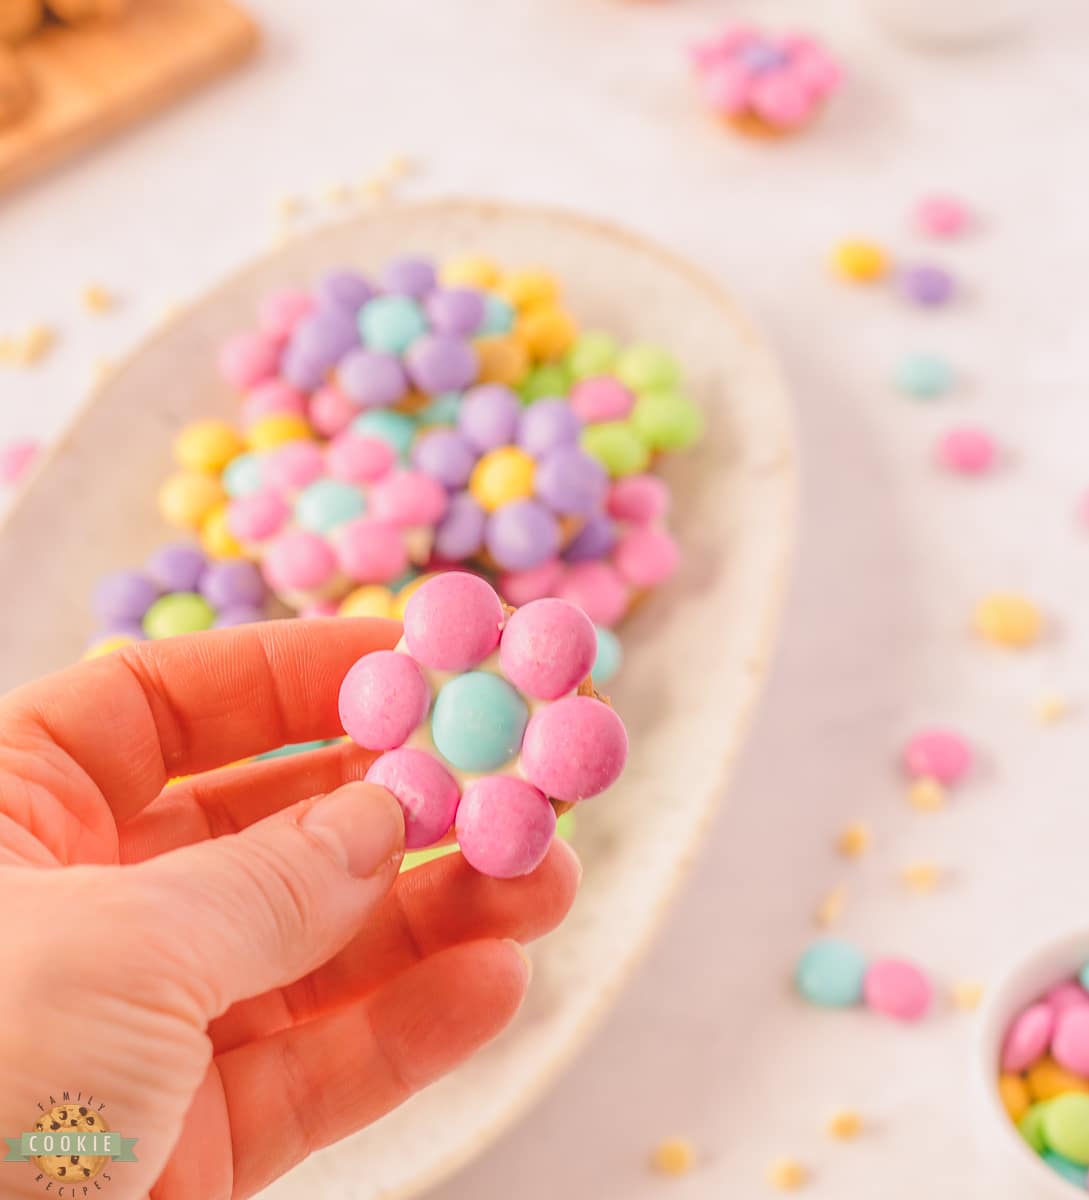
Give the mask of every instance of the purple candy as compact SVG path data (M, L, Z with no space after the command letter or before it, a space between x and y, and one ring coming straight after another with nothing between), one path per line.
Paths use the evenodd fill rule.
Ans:
M475 351L465 340L451 335L438 333L421 336L410 346L405 356L408 373L416 388L425 394L434 395L462 389L471 384L476 377L478 365Z
M240 606L259 607L265 599L266 589L259 570L253 563L237 559L213 563L207 569L200 580L200 592L214 609L223 610Z
M325 275L317 284L316 291L319 301L345 310L354 318L360 308L376 294L374 287L363 277L356 272L348 270L336 270Z
M486 520L486 514L468 492L460 492L452 497L446 513L435 532L434 551L436 557L446 562L458 562L477 554L483 545Z
M113 628L139 622L150 607L163 591L151 576L143 572L131 570L121 570L103 577L95 589L92 605L94 611L103 623Z
M609 483L608 473L600 463L576 445L564 445L553 450L538 461L534 484L536 494L557 513L581 516L587 516L601 509Z
M425 307L433 331L466 337L474 333L484 320L485 312L484 300L479 292L469 288L443 288L432 292L426 300Z
M410 385L398 356L389 353L359 348L351 351L341 360L338 369L338 379L342 389L347 396L366 408L383 408L393 406L407 394Z
M473 449L461 434L452 429L442 428L425 433L418 438L412 449L412 461L417 468L451 489L461 488L465 486L476 462L476 455Z
M288 349L326 368L333 366L347 353L359 345L359 331L354 317L342 308L325 303L297 325Z
M558 397L548 397L536 401L522 413L518 431L518 444L536 459L560 445L575 445L578 441L582 425L581 420L566 400Z
M256 623L265 620L265 614L259 607L241 604L222 609L218 614L213 627L218 628L226 628L246 624Z
M323 362L302 349L289 345L282 356L280 370L282 378L293 387L301 391L312 391L318 388L324 380L327 368Z
M489 384L472 388L464 394L458 417L458 428L472 446L482 453L495 448L513 443L523 411L521 403L515 394L503 385Z
M154 552L146 561L146 570L164 592L195 592L202 573L208 565L206 555L196 547L187 543L174 543L162 547Z
M616 543L616 531L613 523L605 514L598 513L589 517L580 531L563 553L563 558L570 562L598 560L605 558Z
M505 570L523 570L535 567L555 555L559 546L560 532L556 518L544 505L534 499L509 503L495 512L488 519L485 534L486 547L498 566Z
M900 289L905 298L915 303L925 306L936 306L944 304L952 297L954 290L953 277L941 267L925 265L903 268L899 273L898 280Z
M393 260L385 268L382 274L382 285L387 292L407 295L417 299L422 299L436 287L436 272L432 263L424 259L405 257Z

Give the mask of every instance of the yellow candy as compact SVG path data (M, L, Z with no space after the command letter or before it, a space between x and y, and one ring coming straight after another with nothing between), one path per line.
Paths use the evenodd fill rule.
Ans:
M207 475L190 472L178 472L168 478L161 487L158 494L158 505L161 516L170 524L185 529L198 530L211 512L226 502L226 495L218 480Z
M782 1159L773 1163L768 1171L768 1183L777 1190L786 1191L798 1189L804 1185L808 1178L808 1173L804 1165L794 1159Z
M863 1127L863 1121L861 1115L854 1110L846 1109L834 1113L830 1118L826 1127L829 1136L838 1140L851 1140L859 1135Z
M356 589L344 598L340 605L337 615L343 617L369 617L390 618L392 614L394 596L390 589L379 585L365 585Z
M573 318L561 308L551 305L546 305L534 309L522 317L517 326L517 335L525 344L531 356L538 361L558 359L568 351L577 338L578 330Z
M667 1176L681 1176L691 1171L695 1163L695 1150L691 1140L679 1137L671 1137L660 1143L654 1150L651 1157L651 1164L654 1170Z
M500 278L500 269L493 259L479 255L466 255L447 261L440 270L441 281L446 285L494 289Z
M1031 1100L1028 1088L1024 1080L1020 1075L1012 1074L1004 1074L999 1077L998 1086L1000 1098L1012 1122L1016 1125L1030 1106Z
M525 270L506 274L500 282L497 290L520 312L543 306L553 304L558 300L560 291L557 279L550 273L540 270Z
M869 242L858 240L851 240L840 243L833 252L832 264L837 273L849 281L866 283L876 281L885 275L889 266L888 256L880 246Z
M263 417L254 423L247 432L247 439L251 450L266 450L294 440L313 439L312 429L305 419L295 414L281 413Z
M535 469L534 459L520 448L504 446L489 452L479 460L470 477L469 492L485 511L492 512L514 501L529 498L533 493Z
M518 337L507 335L492 335L477 339L474 343L478 358L478 374L481 382L503 384L514 388L523 381L529 369L530 362L528 348Z
M243 548L230 530L227 519L229 506L222 504L213 509L204 519L200 528L200 539L203 550L212 559L221 560L243 557Z
M1052 1057L1048 1056L1039 1061L1026 1072L1025 1079L1030 1097L1035 1102L1047 1101L1067 1092L1089 1093L1089 1082L1063 1068Z
M403 621L407 604L413 595L427 582L441 572L430 572L419 576L402 587L396 595L394 599L391 616L396 619Z
M175 459L182 467L192 471L219 474L231 460L242 453L245 448L245 442L239 433L225 421L210 419L191 424L181 431L175 440L173 448Z
M976 608L974 615L974 627L981 636L995 645L1010 648L1023 648L1034 644L1041 636L1043 625L1042 613L1031 601L1017 594L994 594L981 601Z
M136 639L128 635L120 634L107 637L94 643L86 649L82 656L83 661L93 660L114 652L135 643Z

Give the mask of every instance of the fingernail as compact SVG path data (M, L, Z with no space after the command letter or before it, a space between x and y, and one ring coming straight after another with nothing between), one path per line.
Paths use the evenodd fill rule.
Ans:
M533 975L533 966L532 961L526 950L520 943L513 939L504 939L508 945L514 949L522 960L525 970L527 986L531 980Z
M404 820L400 805L388 791L376 785L352 782L321 798L302 816L299 826L313 836L317 836L337 854L349 874L357 878L372 876L404 852Z
M577 872L577 883L581 884L583 873L583 867L580 859L577 853L571 845L562 838L556 838L555 841L557 852L565 854L573 864Z

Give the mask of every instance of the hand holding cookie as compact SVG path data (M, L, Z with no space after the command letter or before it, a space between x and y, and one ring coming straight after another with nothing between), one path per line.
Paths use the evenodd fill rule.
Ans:
M0 1122L20 1129L35 1104L64 1088L93 1090L109 1128L139 1139L138 1162L110 1165L115 1195L180 1200L198 1186L203 1200L254 1194L314 1150L366 1125L475 1051L507 1025L523 999L530 972L518 943L540 936L563 919L580 874L572 851L556 841L532 873L506 882L484 877L455 854L397 877L405 839L401 805L382 787L362 782L376 755L350 743L219 770L279 745L338 735L337 689L353 662L398 644L399 626L378 620L326 620L250 626L135 646L39 682L0 700L0 899L10 930L0 949L0 1023L10 1049L0 1059ZM35 1167L8 1167L6 1196L36 1195Z

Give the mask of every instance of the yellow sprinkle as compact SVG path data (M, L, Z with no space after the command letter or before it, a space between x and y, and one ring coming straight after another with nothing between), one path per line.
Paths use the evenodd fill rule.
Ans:
M1057 695L1046 695L1039 698L1034 705L1034 714L1037 721L1041 724L1048 725L1057 723L1066 717L1069 712L1069 705L1066 699Z
M113 361L107 358L100 358L95 360L94 367L94 383L100 384L111 375L114 369L115 365Z
M833 1138L840 1140L852 1140L861 1132L863 1124L861 1116L855 1111L847 1109L838 1111L831 1116L826 1126L827 1133Z
M389 186L387 181L378 177L372 177L362 181L358 188L360 199L369 202L376 202L384 199L388 191Z
M983 995L983 987L980 983L973 981L958 981L952 985L950 995L953 1004L958 1010L966 1012L975 1011L981 1002Z
M114 307L115 299L113 295L98 284L91 284L84 288L81 298L84 309L91 313L100 314L108 311Z
M781 1159L772 1164L768 1171L767 1180L774 1189L786 1191L797 1189L806 1183L808 1176L806 1169L801 1163L792 1159Z
M909 788L908 797L910 804L915 808L921 811L939 811L945 807L947 799L947 794L941 783L936 780L924 777L913 781Z
M175 302L167 302L162 309L160 318L163 323L173 320L182 310L182 306Z
M401 179L414 171L414 164L406 155L396 154L389 158L384 167L382 173L385 178L392 180Z
M940 880L940 872L938 867L931 863L923 862L909 865L901 870L900 875L901 880L908 889L918 894L929 894L935 890Z
M49 327L42 325L37 325L30 328L22 338L16 340L12 361L18 365L33 365L46 355L53 346L55 338L54 332Z
M985 598L977 605L973 620L975 631L986 640L997 646L1018 649L1033 645L1041 637L1043 629L1043 617L1039 609L1029 599L1017 594L994 594Z
M846 904L846 889L841 886L833 889L821 900L816 909L815 918L818 926L826 928L838 923L841 918Z
M680 1137L672 1137L664 1140L654 1150L651 1157L651 1164L654 1170L662 1174L672 1176L681 1176L692 1170L695 1162L695 1152L693 1144L687 1139Z
M857 823L845 827L838 836L836 845L841 855L848 858L857 858L866 853L869 848L871 838L869 828L865 825Z
M842 277L852 282L865 283L873 282L884 276L889 268L889 258L881 247L873 243L860 240L849 240L841 243L835 247L832 257L832 269Z
M341 205L347 203L351 198L351 190L343 183L338 182L328 185L323 191L323 199L328 203L334 205Z
M276 200L276 213L281 220L290 221L299 215L304 207L304 201L297 195L284 195Z
M9 364L14 364L17 360L17 340L7 335L0 337L0 363Z

